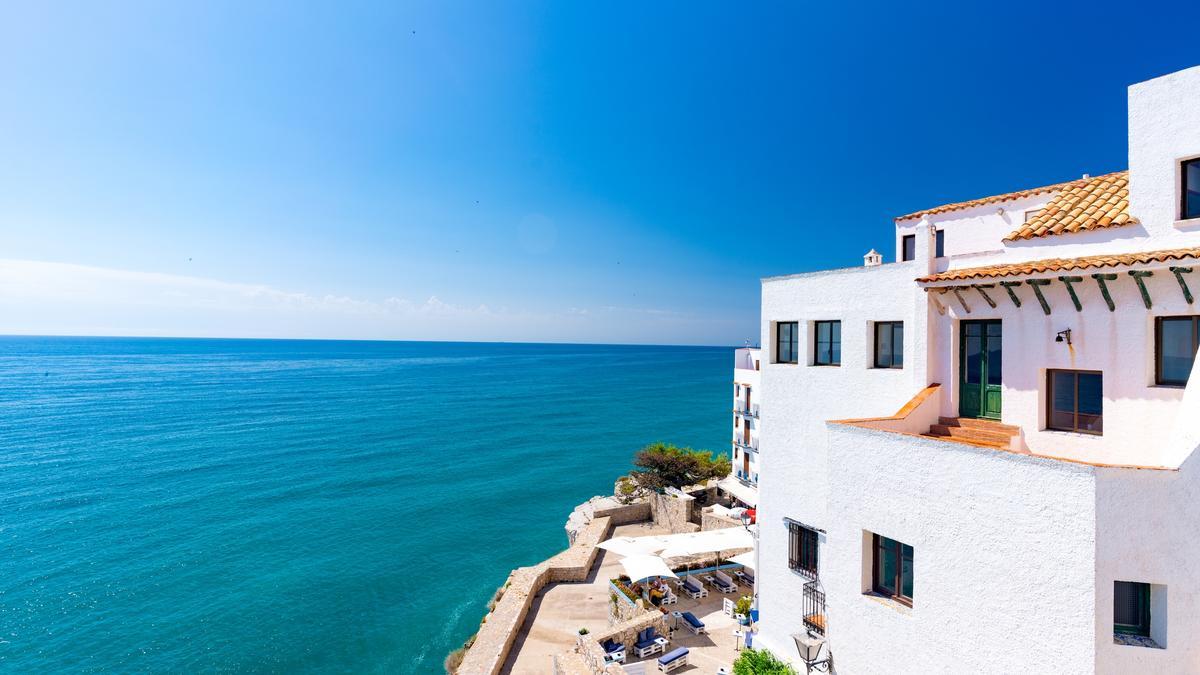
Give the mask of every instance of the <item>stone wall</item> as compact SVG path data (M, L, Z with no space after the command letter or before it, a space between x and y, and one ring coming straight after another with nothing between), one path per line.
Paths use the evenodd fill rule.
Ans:
M491 612L484 619L473 643L456 671L456 675L495 675L503 665L519 630L537 593L550 583L561 582L581 582L586 580L599 551L595 545L607 538L614 524L608 516L595 518L578 531L574 543L567 549L535 566L518 568L510 575L506 590Z
M644 499L627 504L614 497L606 497L596 496L577 506L568 517L565 527L569 542L574 543L579 531L595 518L604 517L609 517L614 526L636 522L651 520L651 511L650 504Z
M611 639L623 645L628 653L632 655L637 633L652 625L660 635L669 636L669 631L666 616L656 609L652 610L645 610L620 624L612 627L607 631L594 634L582 635L578 637L574 652L581 657L584 664L591 669L592 675L602 675L619 674L625 672L618 666L604 663L604 653L601 642Z
M652 495L649 499L654 525L668 529L672 533L694 532L700 530L700 526L692 521L695 504L695 497L676 491L663 494Z
M713 513L711 509L705 509L702 515L701 529L706 531L711 530L742 526L741 520L734 518L720 515Z

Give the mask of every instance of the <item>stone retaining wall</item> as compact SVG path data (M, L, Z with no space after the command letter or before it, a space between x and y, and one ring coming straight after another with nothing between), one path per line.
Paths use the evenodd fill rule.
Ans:
M584 664L591 669L592 675L601 675L620 674L624 672L620 667L612 664L604 664L604 649L600 646L601 642L611 639L625 646L627 654L632 655L637 633L652 625L660 635L669 636L669 631L666 616L656 609L643 611L629 620L600 633L578 636L574 652L580 656Z
M574 543L567 549L535 566L519 568L513 571L503 595L494 608L484 619L472 645L468 649L455 675L495 675L503 665L536 594L548 584L558 582L581 582L586 580L598 554L596 544L608 538L614 524L609 516L595 518L578 532Z

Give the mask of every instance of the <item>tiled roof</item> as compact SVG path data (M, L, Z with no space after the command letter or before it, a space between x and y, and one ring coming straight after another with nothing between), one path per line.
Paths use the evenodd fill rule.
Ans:
M1120 226L1137 222L1129 215L1128 170L1066 183L1041 212L1005 238L1008 241Z
M1080 179L1051 185L1012 192L976 199L939 206L896 217L895 222L918 218L928 215L933 215L960 210L996 203L1015 200L1059 190L1080 182L1085 179Z
M1093 268L1152 264L1192 258L1200 258L1200 247L1166 250L1136 253L1099 255L1074 258L1061 258L951 270L916 279L922 283L967 280L971 279L1041 274Z

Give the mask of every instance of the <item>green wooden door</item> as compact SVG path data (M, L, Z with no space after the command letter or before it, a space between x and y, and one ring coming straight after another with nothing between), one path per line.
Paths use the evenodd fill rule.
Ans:
M965 417L1001 419L1002 326L1000 320L961 321L960 348L960 415Z

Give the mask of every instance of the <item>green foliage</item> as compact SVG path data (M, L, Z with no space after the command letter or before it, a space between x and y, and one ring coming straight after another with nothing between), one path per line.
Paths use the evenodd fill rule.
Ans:
M734 612L747 617L752 607L752 598L749 596L744 596L735 603Z
M586 627L582 627L578 629L578 634L581 635L586 635L590 632L589 631Z
M796 670L789 665L779 660L766 650L752 649L743 649L733 664L733 675L796 675Z
M670 487L681 488L697 484L709 479L722 477L730 473L731 465L728 457L722 454L714 456L711 451L683 448L659 442L644 447L635 454L633 463L638 468L629 474L637 487L658 492Z

